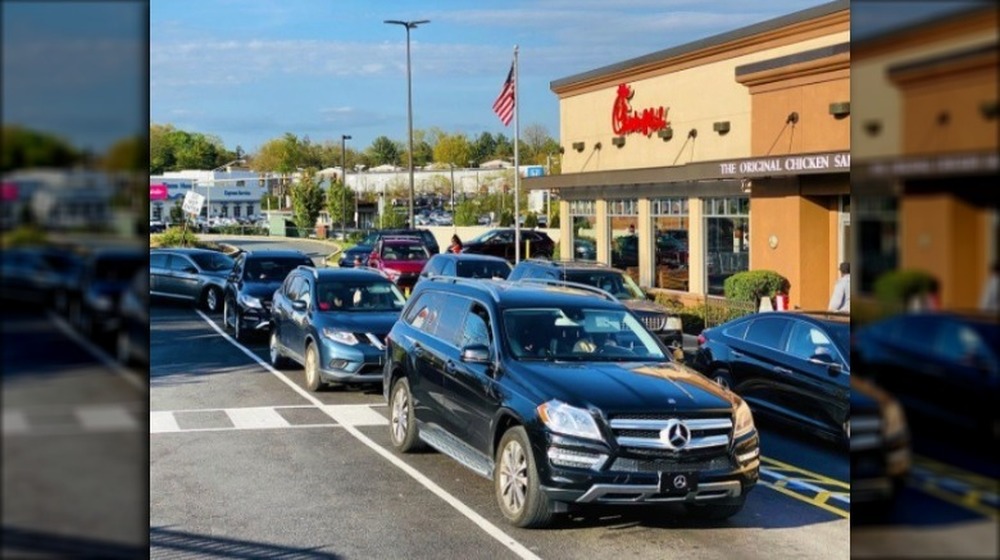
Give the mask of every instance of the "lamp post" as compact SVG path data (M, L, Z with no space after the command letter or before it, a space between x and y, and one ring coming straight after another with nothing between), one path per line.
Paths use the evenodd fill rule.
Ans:
M342 211L341 232L341 238L346 240L346 193L347 189L346 178L346 140L351 139L351 135L341 135L342 143L342 202L341 206Z
M410 30L414 29L420 25L431 22L428 20L406 21L394 20L384 20L384 23L389 24L402 25L406 30L407 75L408 126L409 180L409 227L415 227L414 208L415 189L414 183L413 138L412 109L412 92L410 44Z

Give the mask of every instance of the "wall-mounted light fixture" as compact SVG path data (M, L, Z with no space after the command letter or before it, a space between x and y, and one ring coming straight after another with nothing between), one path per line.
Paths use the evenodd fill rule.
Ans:
M882 128L882 123L878 120L870 120L865 122L863 126L868 135L875 136L879 134Z
M596 144L595 142L594 149L597 150L601 150L602 146L602 144L601 142L597 142Z
M829 113L838 119L846 117L850 114L850 102L844 101L846 102L834 102L829 105Z
M696 138L698 134L697 129L691 128L688 134L689 139L690 138Z
M612 144L619 148L623 147L625 143L625 137L623 136L617 136L612 138Z
M585 146L584 142L575 142L572 144L572 148L578 152L582 152L584 150Z
M713 123L713 130L719 134L724 135L729 132L730 128L730 121L720 121Z
M941 111L936 118L936 123L940 126L944 126L950 123L950 113L947 111Z
M746 194L750 194L752 190L752 181L744 178L745 179L741 179L740 185L740 189L742 193Z
M565 148L564 146L560 146L558 151L559 151L560 154L564 154L565 152Z
M669 141L673 135L673 131L672 127L667 127L659 130L657 134L664 141Z
M991 101L985 101L980 104L980 111L984 118L990 120L997 118L998 110L998 100L993 100Z
M798 113L793 111L793 112L789 113L789 114L786 119L786 124L797 124L799 121L799 115Z

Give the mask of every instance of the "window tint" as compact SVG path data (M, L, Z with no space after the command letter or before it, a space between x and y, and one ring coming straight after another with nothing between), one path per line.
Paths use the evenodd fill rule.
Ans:
M485 261L463 261L458 263L457 270L457 276L476 279L507 278L511 269L510 265L505 262Z
M442 298L439 292L424 293L408 314L407 321L416 329L429 333L433 333L436 325L440 316Z
M233 259L230 257L221 253L200 253L192 256L192 258L199 266L203 270L216 272L230 270L233 265Z
M446 276L456 276L456 265L454 259L450 259L446 261L442 274Z
M481 345L490 346L492 336L488 325L489 317L487 310L478 304L473 304L471 309L466 318L462 328L459 346L463 347L471 345Z
M462 324L469 308L469 300L462 297L450 296L443 299L443 305L437 308L439 318L445 318L437 320L433 333L435 336L449 343L457 345Z
M801 359L806 360L819 354L824 353L831 356L837 355L832 342L825 332L817 326L800 321L795 321L792 327L787 345L787 352L792 355Z
M186 268L194 265L184 257L177 255L170 255L168 262L168 268L173 271L182 271Z
M300 276L293 276L286 293L287 298L291 301L297 301L302 293L304 281Z
M748 342L752 342L759 345L771 348L779 348L782 341L782 337L787 326L787 320L781 318L771 317L755 319L749 327L745 338Z
M723 330L723 333L727 336L738 339L744 339L751 322L752 321L743 321L743 322L730 326Z
M438 256L436 256L431 258L425 266L423 273L428 276L436 275L440 275L444 259Z
M154 254L150 256L150 268L166 268L168 255L162 254Z
M951 363L970 366L977 364L989 363L989 351L980 334L971 326L959 323L950 323L944 328L939 329L937 339L934 346L934 353L941 358Z

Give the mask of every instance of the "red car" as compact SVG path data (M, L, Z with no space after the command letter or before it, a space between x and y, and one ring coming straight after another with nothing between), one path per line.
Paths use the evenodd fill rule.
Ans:
M378 270L401 289L412 288L416 282L425 264L430 258L430 253L421 239L413 237L383 237L376 244L369 258L368 265Z

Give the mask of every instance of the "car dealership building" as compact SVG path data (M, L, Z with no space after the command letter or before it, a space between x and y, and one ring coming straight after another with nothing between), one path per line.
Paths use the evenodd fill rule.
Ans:
M842 0L551 82L551 88L559 98L562 175L525 179L526 189L555 191L560 198L562 258L596 253L596 260L630 269L643 286L669 290L678 296L722 296L724 279L741 270L774 269L790 280L789 304L807 309L825 309L841 261L849 260L851 241L850 200L850 2Z

